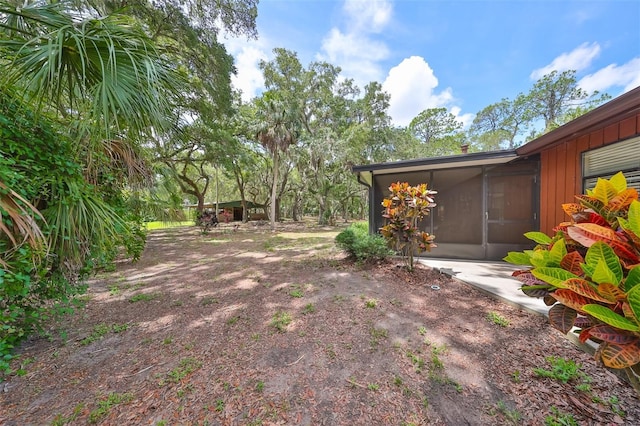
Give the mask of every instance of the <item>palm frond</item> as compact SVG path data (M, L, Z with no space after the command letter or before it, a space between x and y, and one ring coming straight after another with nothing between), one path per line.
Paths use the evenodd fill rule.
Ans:
M78 116L95 128L99 128L102 137L109 137L109 133L125 129L139 134L150 127L163 127L170 109L166 93L176 89L182 84L172 65L164 59L153 43L136 25L132 18L122 15L112 15L102 18L80 18L50 7L34 8L28 10L4 8L0 11L8 16L18 17L39 27L28 34L15 35L9 39L0 40L0 47L9 61L2 64L1 83L26 88L26 96L31 99L42 100L56 107L61 114ZM5 19L5 28L9 25Z
M130 211L138 212L148 218L150 217L156 220L164 222L181 221L188 220L179 199L174 199L173 195L169 194L168 198L162 198L155 190L147 190L143 194L139 193L133 194L127 199L127 205Z
M39 211L30 203L2 182L0 182L0 236L5 235L13 248L19 247L23 244L28 244L38 251L46 246L46 240L34 217L39 217L42 221L44 219ZM0 253L4 257L7 253Z
M135 147L123 140L119 139L102 140L102 148L112 165L125 172L127 181L129 185L136 188L151 185L153 181L153 173L148 163L139 151Z
M14 2L1 1L0 4L0 28L7 34L12 37L21 35L23 37L31 37L36 34L40 34L47 31L46 29L52 26L61 26L72 21L72 16L61 12L67 9L65 2Z
M53 189L50 206L42 212L49 225L49 233L48 237L52 251L62 260L64 260L66 269L73 271L82 266L84 261L94 248L102 250L106 248L124 232L128 229L126 224L114 210L89 188L82 184L66 181L58 183L59 187Z

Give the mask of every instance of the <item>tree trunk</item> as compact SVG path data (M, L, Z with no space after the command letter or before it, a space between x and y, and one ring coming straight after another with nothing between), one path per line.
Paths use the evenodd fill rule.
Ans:
M325 216L328 210L328 203L329 205L328 198L328 190L323 188L322 192L318 193L316 198L318 203L319 214L318 223L320 225L327 225L330 221L328 215L326 218Z
M243 209L242 218L243 223L248 223L248 211L245 192L245 182L241 172L240 168L235 165L234 164L233 171L239 193L241 197L241 204Z
M242 223L247 223L248 221L248 211L246 198L243 186L239 186L239 192L241 197L242 213Z
M244 194L242 194L241 205L242 203L242 223L247 223L248 221L248 212L246 200L244 198Z
M299 219L299 214L301 201L297 189L294 193L293 200L292 213L292 217L293 221L298 222L300 218Z
M318 225L326 225L327 221L324 216L326 211L325 204L321 201L319 201L318 206Z
M279 156L276 148L273 155L273 180L271 196L270 216L271 228L275 231L276 223L277 215L276 217L277 209L277 202L276 204L277 196L277 186L278 178L279 160Z
M368 217L367 212L368 214L368 192L369 191L365 190L362 193L362 197L359 198L359 220L363 220Z

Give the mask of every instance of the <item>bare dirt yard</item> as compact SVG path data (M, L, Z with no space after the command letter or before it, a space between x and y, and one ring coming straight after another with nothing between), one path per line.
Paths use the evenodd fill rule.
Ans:
M197 228L186 227L151 232L143 258L136 264L121 262L113 272L102 273L93 280L76 313L51 326L48 334L25 342L15 366L23 369L0 383L0 424L7 425L454 425L581 425L640 424L640 403L633 390L548 326L545 318L498 302L464 283L423 267L410 274L391 262L375 265L357 265L345 259L333 242L339 229L290 224L273 233L268 227L249 224L236 229L225 225L204 236ZM535 369L554 370L556 378L543 377ZM564 360L575 360L582 367L576 370Z

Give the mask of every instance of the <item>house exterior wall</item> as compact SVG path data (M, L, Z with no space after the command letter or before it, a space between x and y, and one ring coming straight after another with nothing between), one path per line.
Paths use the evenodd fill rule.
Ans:
M374 175L370 190L371 210L369 215L371 231L375 232L386 223L382 215L382 201L388 194L388 187L395 182L408 182L411 186L427 182L428 188L438 191L434 198L437 205L431 211L430 215L421 221L419 228L436 236L437 249L423 255L431 257L500 260L510 251L517 251L532 248L532 243L522 235L537 228L537 221L534 214L538 211L537 186L539 163L536 156L511 163L404 172L397 172Z
M559 143L540 151L540 230L550 235L554 226L568 219L562 209L561 204L575 202L575 194L583 194L582 154L589 150L621 141L640 135L640 113L629 117L623 118L613 123L605 124L586 133L568 137Z

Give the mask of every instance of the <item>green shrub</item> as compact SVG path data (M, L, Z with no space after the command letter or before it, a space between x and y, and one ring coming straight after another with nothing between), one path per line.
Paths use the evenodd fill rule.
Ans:
M41 331L43 324L51 318L69 311L69 302L74 295L81 293L85 290L86 286L75 283L70 283L60 272L38 268L34 265L32 249L28 245L24 245L13 251L10 256L5 257L7 269L0 267L0 383L4 375L10 372L10 364L13 348L32 333ZM5 241L0 240L0 252L6 247Z
M357 239L369 235L367 222L357 222L352 224L347 228L336 236L336 242L338 246L346 251L351 252L356 240Z
M386 241L379 235L367 235L366 237L356 240L354 247L355 255L356 259L361 261L378 260L383 259L393 254L393 251L389 249Z
M46 322L58 315L70 312L72 299L86 290L85 279L96 270L111 267L122 246L133 260L138 259L144 247L145 236L141 219L127 207L126 177L105 152L96 152L92 157L92 173L79 160L78 146L66 137L60 123L43 115L37 116L28 105L20 103L12 91L3 87L0 91L0 382L8 372L13 348L29 335L40 330Z
M358 222L353 224L336 236L336 243L341 249L348 253L350 257L354 258L359 261L369 261L383 259L394 253L389 248L384 238L379 235L370 235L368 231L368 224L365 222Z
M347 252L350 256L355 257L355 244L356 240L366 237L368 234L368 226L366 222L358 222L351 225L346 229L338 234L335 239L336 243L338 247Z

